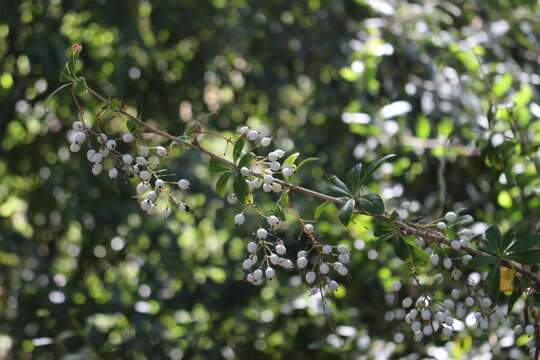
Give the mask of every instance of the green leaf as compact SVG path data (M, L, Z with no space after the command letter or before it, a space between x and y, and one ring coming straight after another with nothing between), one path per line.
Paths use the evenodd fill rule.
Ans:
M242 167L246 167L250 165L255 157L255 154L251 152L248 152L241 157L238 163L238 167L240 168Z
M535 247L536 247L540 246L540 234L532 234L516 240L511 246L509 250L516 253L523 252L527 251Z
M487 242L487 250L493 252L497 254L502 254L503 250L503 240L502 236L498 227L494 225L492 225L486 230L485 234Z
M329 178L329 180L331 184L330 186L330 190L338 194L343 195L347 197L352 197L348 188L346 184L336 176L332 174Z
M536 249L535 249L525 252L521 253L517 253L510 255L510 259L517 261L525 265L535 265L540 263L540 250Z
M329 201L325 201L316 208L314 214L314 218L317 219L320 217L320 216L324 211L326 207L329 203Z
M350 170L347 175L347 182L349 187L351 191L354 195L357 195L357 193L360 188L360 183L362 172L362 163L359 163Z
M297 166L295 170L297 171L304 165L310 162L316 161L319 160L319 159L315 157L312 157L305 159L300 162Z
M117 111L122 109L122 101L120 99L114 98L109 102L111 102L111 106L112 110Z
M513 291L508 301L508 307L507 314L509 315L511 312L516 302L521 296L523 292L521 289L517 289Z
M233 160L235 164L237 160L240 156L241 156L243 148L244 148L246 140L242 137L236 141L233 151Z
M478 256L474 258L468 263L468 267L474 269L481 269L488 265L493 264L496 260L495 256L485 255L483 256Z
M209 171L212 173L217 173L225 171L231 170L231 167L214 158L210 158L209 165Z
M289 189L285 189L281 194L280 198L279 198L278 202L282 207L287 208L289 207L289 194L290 190Z
M287 165L292 166L294 165L294 163L300 154L300 153L297 152L287 157L287 158L283 163L283 167Z
M248 198L249 192L249 187L245 179L240 173L236 173L233 184L233 187L234 191L238 198L242 203L246 203Z
M394 242L394 251L399 258L404 261L407 261L411 260L411 249L409 245L400 237L398 237Z
M126 126L129 132L134 135L136 136L142 133L144 129L144 127L140 124L134 120L128 117L126 119Z
M75 80L69 68L67 62L66 64L60 75L59 80L61 82L71 82Z
M498 261L497 263L493 265L487 277L485 282L486 284L485 288L487 295L494 301L492 302L496 304L499 296L500 278L501 278L500 271L500 265Z
M384 204L382 200L379 195L375 194L369 194L361 196L357 199L360 208L372 214L380 215L384 213Z
M388 234L395 234L396 230L391 222L385 220L375 219L374 222L374 227L373 231L375 237L380 237L384 236Z
M219 196L224 196L228 182L230 178L234 173L233 171L229 171L224 173L218 178L218 179L216 183L216 190Z
M71 74L75 77L77 73L77 71L76 67L78 58L80 51L74 51L76 52L72 52L68 59L68 63L67 64Z
M412 254L413 264L419 266L426 266L430 264L429 257L426 252L420 249L415 246L409 246L412 251Z
M515 236L514 231L515 230L511 229L504 234L506 235L503 235L503 242L502 240L503 250L506 252L509 248L511 245L512 247L515 242Z
M395 154L390 154L381 158L370 163L362 172L361 178L360 181L360 186L364 185L366 182L375 171L386 161L396 156Z
M339 219L342 224L346 227L349 225L352 215L355 204L355 202L353 199L349 199L343 206L340 210L339 213Z
M284 212L282 207L280 205L276 205L275 211L275 215L282 221L284 221L286 220L286 216Z
M77 95L81 96L85 95L88 91L88 87L86 82L84 78L83 77L79 77L75 82L74 85L74 89Z

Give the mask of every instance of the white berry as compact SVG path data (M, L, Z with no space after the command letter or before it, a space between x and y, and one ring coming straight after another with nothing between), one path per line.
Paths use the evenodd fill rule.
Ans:
M252 141L256 140L259 136L259 132L255 130L251 130L247 132L247 138Z
M185 190L187 190L189 188L190 184L189 180L185 179L182 179L178 181L178 185L180 189Z
M84 127L82 122L80 121L75 121L73 124L73 129L77 131L79 131L83 130L83 126Z
M164 147L160 146L159 146L154 150L156 150L156 154L160 156L164 156L167 155L167 151Z
M122 140L126 143L130 143L134 140L134 136L130 133L126 133L122 135Z
M234 220L235 224L239 226L243 225L245 221L245 217L243 213L239 213L235 215Z
M234 204L236 203L238 199L236 195L236 194L233 193L228 195L227 200L230 204Z
M255 253L257 250L257 245L256 243L252 241L247 244L246 248L249 253Z
M444 217L446 221L450 222L454 222L457 218L457 214L455 212L449 211L451 212L447 212Z
M305 257L301 257L297 259L297 267L300 269L302 269L306 267L308 263L308 259Z
M268 267L265 272L266 278L270 280L274 278L275 276L275 270L273 268L269 267Z
M272 215L268 217L267 216L267 221L270 226L275 226L281 221L276 216Z
M328 274L330 270L330 268L328 264L324 263L323 263L319 265L319 271L323 274Z
M129 154L125 154L122 156L122 160L124 164L129 165L133 162L133 157Z
M445 223L441 221L442 222L438 222L437 224L437 228L440 230L446 230L447 228L447 227L446 223Z
M259 228L256 233L257 237L260 239L264 239L266 238L268 234L267 230L263 228ZM279 255L279 252L278 253Z
M285 166L282 170L283 175L286 176L292 176L294 172L294 171L291 166L287 165L288 166Z
M267 137L263 137L265 138L262 138L260 143L261 145L261 146L265 147L269 146L271 142L271 138Z
M142 180L146 180L146 181L151 179L151 175L149 171L144 170L140 172L139 175Z
M275 247L275 250L278 255L284 255L286 252L286 247L284 245L280 244Z
M75 143L71 143L69 149L70 151L76 153L74 152L79 152L81 148L79 144Z
M316 275L315 272L311 271L305 275L305 279L308 284L312 284L315 280L316 279Z

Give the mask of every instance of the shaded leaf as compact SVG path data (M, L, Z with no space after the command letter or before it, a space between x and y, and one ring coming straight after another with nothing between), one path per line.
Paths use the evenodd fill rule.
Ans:
M348 226L350 222L355 204L355 202L353 199L349 199L343 206L340 210L339 213L339 219L341 223L345 226Z
M343 195L347 197L352 197L348 188L346 184L336 176L332 174L329 178L329 180L331 184L329 188L330 188L330 190L341 195Z
M516 302L521 296L523 292L521 289L515 289L517 290L513 291L509 299L508 303L508 307L507 314L509 315L511 312Z
M478 256L474 258L468 263L468 267L474 269L481 269L488 265L493 264L496 260L497 259L493 256L485 255L487 256Z
M524 252L533 248L536 247L540 246L540 234L532 234L516 239L516 240L509 249L510 251L515 252Z
M248 198L249 192L249 187L245 179L240 173L236 173L234 178L233 187L234 191L238 198L242 203L246 203Z
M384 213L384 204L381 198L376 194L369 194L361 196L357 199L360 208L372 214L380 215Z
M488 243L488 248L495 250L496 251L491 251L497 254L501 254L503 251L503 240L502 236L498 227L494 225L493 225L489 227L488 228L485 233L486 239Z
M497 263L493 265L486 279L485 284L485 288L487 295L494 301L492 302L496 304L499 296L500 278L501 278L500 271L500 265L498 261Z
M239 168L244 167L246 167L250 165L255 157L255 154L251 152L248 152L241 157L239 163L238 161L238 166Z
M510 255L510 259L514 260L526 265L535 265L540 263L540 250L534 249L535 250L530 250L526 252L521 253L517 253Z
M360 183L362 172L362 163L359 163L350 170L347 175L347 182L350 189L352 193L356 195L358 191L360 188Z
M394 251L397 256L403 261L407 261L411 260L411 249L409 245L400 237L398 237L394 242Z

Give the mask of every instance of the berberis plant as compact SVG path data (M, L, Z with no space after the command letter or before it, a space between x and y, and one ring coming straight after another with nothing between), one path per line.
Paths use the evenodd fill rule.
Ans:
M207 129L198 123L191 124L181 136L173 135L150 125L126 109L121 101L106 97L90 86L80 73L82 66L78 59L83 47L75 43L60 79L64 84L57 90L68 89L79 114L69 134L70 150L74 152L84 151L96 177L104 173L113 180L132 183L134 196L144 214L168 217L175 210L190 212L190 206L182 199L182 193L190 189L190 180L178 179L162 165L176 146L203 153L208 159L208 171L216 175L216 192L238 209L233 223L249 230L253 237L246 242L246 257L240 266L246 271L246 280L255 285L275 279L277 270L301 276L312 295L327 296L358 274L350 274L347 266L351 261L351 249L344 245L326 244L316 221L331 203L339 207L338 220L345 228L359 215L373 217L375 225L373 232L380 242L390 242L410 275L410 281L393 283L386 300L395 304L391 318L404 321L417 341L434 336L452 337L461 329L457 324L472 315L482 330L491 331L504 322L514 325L516 337L524 333L529 337L528 345L532 356L537 357L540 349L540 318L537 297L540 278L530 267L540 262L540 234L517 234L512 231L502 234L496 225L490 226L482 233L475 233L469 227L475 220L463 211L449 211L440 219L414 221L401 218L397 212L386 209L382 197L369 191L365 184L385 162L393 160L397 155L390 154L368 164L357 163L344 177L329 175L327 192L320 192L300 186L302 169L316 159L308 158L302 160L299 153L288 154L279 148L269 151L274 141L270 135L261 130L245 126L238 129L236 136L226 137ZM294 207L292 194L318 199L321 203L312 214L300 214ZM103 103L102 107L90 118L80 105L79 98L93 96ZM125 118L125 133L105 133L106 122L113 117ZM224 148L221 155L204 146L206 136L222 139ZM300 242L283 237L285 228L294 229L299 235ZM269 193L273 206L262 206L262 193ZM514 305L522 297L526 305L520 311L514 310ZM443 283L450 290L442 297L438 291Z

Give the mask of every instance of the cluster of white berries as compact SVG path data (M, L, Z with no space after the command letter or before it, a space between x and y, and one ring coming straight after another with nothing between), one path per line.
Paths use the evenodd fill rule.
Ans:
M275 236L273 241L269 241L270 232L264 228L259 228L255 233L256 241L250 241L246 246L248 257L242 262L242 267L247 273L246 279L253 284L261 284L264 276L269 280L273 279L276 274L274 267L280 267L287 270L295 269L304 272L303 277L307 285L325 285L330 292L338 289L338 282L330 278L331 269L341 276L348 276L348 270L345 264L350 264L350 249L345 245L340 245L336 247L317 243L306 250L298 250L295 262L285 256L287 249L282 240ZM276 230L281 226L282 222L276 215L269 215L266 220L272 232ZM243 212L234 215L234 221L237 226L244 225L246 218ZM314 228L312 224L306 224L303 231L310 237L314 236Z
M324 285L329 292L338 290L339 283L331 278L331 270L343 277L347 276L350 273L345 265L350 263L350 249L345 245L332 246L327 244L317 244L310 250L312 267L307 270L308 261L307 252L298 255L298 269L306 268L307 272L303 275L307 284L313 284ZM308 234L312 233L313 229L309 223L305 230Z
M132 133L126 133L116 139L109 138L106 133L96 133L84 125L83 121L74 121L73 130L68 133L71 152L80 152L82 144L86 144L89 148L86 153L86 157L92 164L92 173L96 176L101 174L104 167L108 168L107 173L111 179L117 178L122 170L129 177L137 177L141 180L136 187L137 196L142 210L149 215L157 212L157 202L164 193L167 199L166 204L170 201L177 207L183 210L189 210L188 206L177 198L167 187L172 182L163 181L164 173L156 168L161 164L159 158L168 155L167 149L163 146L149 147L137 144L137 155L135 156L128 152L121 152L118 148L120 143L130 144L134 142L136 138ZM182 190L188 189L190 185L189 180L181 179L176 184ZM165 205L161 211L164 217L168 217L171 213L169 206ZM155 155L150 154L153 149Z
M244 270L248 271L246 278L250 283L257 284L262 283L263 273L267 280L272 280L276 276L276 272L274 268L278 266L289 271L294 268L293 262L285 256L287 250L283 242L278 237L273 241L269 241L269 232L264 228L260 228L255 232L256 241L251 241L247 244L246 248L249 254L247 259L243 261L242 266ZM271 227L278 225L280 221L277 217L272 215L267 218ZM235 223L239 225L243 224L245 220L243 213L235 215Z
M435 300L437 294L433 293L432 287L420 283L417 275L413 276L412 287L418 288L413 293L421 293L416 300L408 296L402 299L400 307L389 312L384 316L388 320L404 320L411 330L416 341L420 341L426 336L432 336L439 333L445 336L449 337L466 325L471 326L475 324L478 329L486 331L498 327L502 321L506 321L506 306L495 306L480 286L480 275L474 280L470 278L463 279L463 271L460 267L467 264L472 260L472 256L467 254L456 258L451 258L440 244L427 244L423 238L416 238L416 245L428 255L431 265L436 268L441 265L445 271L449 271L452 279L459 281L460 286L453 288L450 292L452 298ZM469 246L474 234L470 229L461 229L458 233L459 239L453 241L448 245L454 250L459 250L464 246ZM403 290L401 282L397 281L391 285L391 292L387 297L387 301L394 302L398 293ZM444 280L442 273L436 273L432 278L432 286L440 286ZM443 219L449 223L456 221L458 215L453 212L448 212ZM438 230L447 230L446 223L441 221L437 225ZM534 334L534 327L529 325L529 335Z

